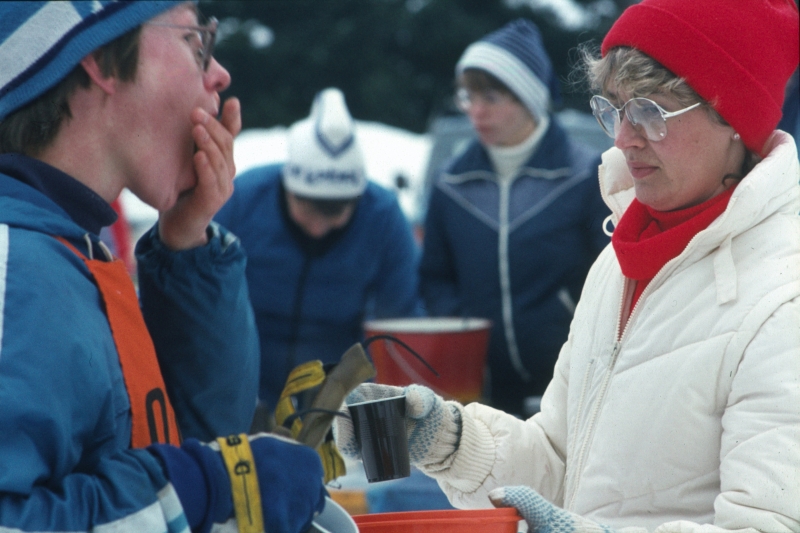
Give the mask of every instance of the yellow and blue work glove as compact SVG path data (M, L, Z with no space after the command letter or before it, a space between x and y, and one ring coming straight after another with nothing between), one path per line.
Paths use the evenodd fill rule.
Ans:
M318 388L324 384L327 374L322 361L314 360L302 364L293 369L289 375L276 407L275 414L276 425L284 427L288 420L292 420L288 428L293 438L298 441L303 429L303 422L301 417L297 415L293 398L298 395ZM332 434L329 430L325 439L316 448L322 462L324 474L324 480L326 484L335 479L346 474L346 467L344 461L334 443Z
M214 524L223 524L235 517L239 533L303 533L308 530L314 517L323 510L327 493L323 484L323 471L317 451L289 439L269 434L248 435L242 434L219 439L215 442L204 444L195 439L188 439L179 447L157 444L146 449L161 461L167 478L175 489L190 527L194 533L208 533Z
M530 487L524 486L509 486L497 488L489 492L489 498L496 507L515 507L528 525L530 533L618 533L617 530L582 517L558 507L549 502Z

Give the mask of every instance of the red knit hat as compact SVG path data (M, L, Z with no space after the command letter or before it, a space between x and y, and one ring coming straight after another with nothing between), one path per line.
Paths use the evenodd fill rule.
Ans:
M600 48L604 57L612 47L630 46L650 56L676 75L681 77L731 125L749 149L759 153L780 120L786 83L798 64L800 52L800 27L797 5L791 0L645 0L626 9L607 34Z

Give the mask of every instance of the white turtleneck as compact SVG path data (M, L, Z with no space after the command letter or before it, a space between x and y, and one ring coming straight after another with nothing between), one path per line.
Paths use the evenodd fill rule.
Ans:
M537 148L549 125L549 117L544 116L537 124L537 126L528 138L518 145L508 147L492 146L486 146L489 157L497 174L497 178L499 182L507 182L511 180L515 177L522 166L531 156Z

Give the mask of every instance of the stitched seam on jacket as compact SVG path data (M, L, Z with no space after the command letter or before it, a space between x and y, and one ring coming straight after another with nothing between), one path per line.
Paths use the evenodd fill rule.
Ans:
M439 183L438 188L445 194L465 210L487 226L498 232L499 230L499 226L497 222L489 217L460 194L458 194L454 188Z
M587 172L577 175L559 186L526 211L521 214L510 226L509 231L512 231L528 220L532 218L548 207L564 194L572 188L589 177L590 173Z

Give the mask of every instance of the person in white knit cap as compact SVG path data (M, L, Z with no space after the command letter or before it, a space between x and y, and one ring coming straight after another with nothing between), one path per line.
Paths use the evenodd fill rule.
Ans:
M368 180L355 126L340 89L327 88L316 96L309 116L291 126L288 136L288 161L252 169L236 177L234 194L215 218L239 237L248 255L246 272L261 343L261 381L259 394L264 413L273 411L291 369L312 359L334 364L351 345L363 339L362 322L367 317L398 317L419 314L417 266L420 251L394 193Z

